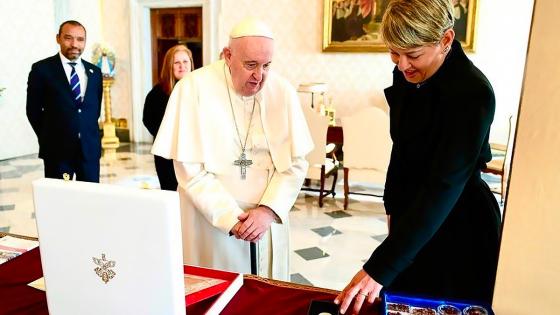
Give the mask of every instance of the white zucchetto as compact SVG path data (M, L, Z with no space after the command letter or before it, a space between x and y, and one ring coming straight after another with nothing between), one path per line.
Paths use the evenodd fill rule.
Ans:
M233 28L229 35L230 39L245 37L266 37L274 40L273 34L269 27L262 21L255 18L245 18L235 26Z

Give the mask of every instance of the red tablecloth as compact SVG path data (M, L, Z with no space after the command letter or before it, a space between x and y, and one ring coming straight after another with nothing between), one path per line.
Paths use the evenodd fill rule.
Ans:
M260 278L246 274L244 278L244 284L226 307L222 313L226 315L246 314L273 314L277 315L306 314L311 300L333 300L336 295L337 291ZM0 266L0 314L31 314L35 315L48 314L46 299L46 293L28 286L27 284L41 277L42 273L39 249L36 248L5 263ZM215 298L211 298L187 307L187 315L204 314L206 309L212 304ZM363 309L361 314L379 314L375 305Z
M39 249L36 248L0 265L0 314L31 314L35 315L48 314L45 292L36 289L26 285L37 279L42 277L42 272Z

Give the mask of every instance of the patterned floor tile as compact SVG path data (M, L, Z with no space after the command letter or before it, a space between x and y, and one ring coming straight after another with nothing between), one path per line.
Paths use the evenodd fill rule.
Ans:
M336 187L336 197L324 198L324 207L318 208L317 192L301 192L289 214L290 227L290 248L299 250L290 252L290 272L292 281L309 285L339 290L343 288L387 235L386 215L381 198L357 195L350 195L350 203L348 211L343 211L343 190L342 181L338 181ZM0 195L3 206L16 206L12 210L0 211L0 231L33 236L37 236L31 182L36 179L43 177L42 162L36 154L20 158L0 161ZM124 144L118 149L114 160L101 159L102 183L136 187L147 186L152 189L159 188L159 183L155 172L153 156L150 152L151 144ZM15 172L10 178L2 177L3 173ZM499 185L499 179L490 178L490 181ZM15 176L22 169L26 173ZM342 178L342 170L338 177Z
M370 236L374 239L380 242L382 242L387 238L388 234L384 234L380 235L376 235Z
M310 247L312 248L308 248L297 250L295 250L296 253L303 258L308 261L322 258L327 257L330 255L317 247Z
M335 235L342 234L339 230L337 230L330 226L326 226L326 227L315 228L311 229L313 231L323 237L331 235Z
M304 285L308 285L312 286L313 284L307 279L299 273L294 274L290 275L290 281L296 283Z
M0 179L8 179L21 178L23 174L17 170L11 170L13 171L1 172L0 173Z
M17 170L23 175L32 172L39 171L43 172L43 165L19 165L21 166L17 166Z
M336 219L339 218L343 218L352 216L352 215L344 211L338 210L337 211L327 212L325 212L325 214L331 217Z
M0 205L0 211L4 211L13 210L15 209L15 205L11 204L13 205Z
M14 187L10 188L0 188L0 194L3 193L11 193L18 192L19 190L18 188Z

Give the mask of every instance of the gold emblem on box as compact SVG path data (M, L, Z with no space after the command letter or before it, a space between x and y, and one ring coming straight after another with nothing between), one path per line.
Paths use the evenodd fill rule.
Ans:
M116 262L111 260L107 260L105 254L102 254L102 255L101 259L94 257L93 258L94 263L99 266L94 269L94 270L99 277L106 283L116 275L116 273L112 270L109 268L114 268L116 264Z

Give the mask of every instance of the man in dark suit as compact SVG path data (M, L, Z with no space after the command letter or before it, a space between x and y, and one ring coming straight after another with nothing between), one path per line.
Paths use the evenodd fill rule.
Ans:
M76 175L76 180L95 182L99 182L101 148L100 135L98 124L102 95L102 76L99 68L92 64L80 58L86 43L86 30L79 22L70 20L61 24L56 39L60 47L60 52L53 56L34 63L29 74L28 82L26 110L28 119L38 138L39 144L39 157L44 160L45 177L52 178L62 178L65 173L71 176Z

